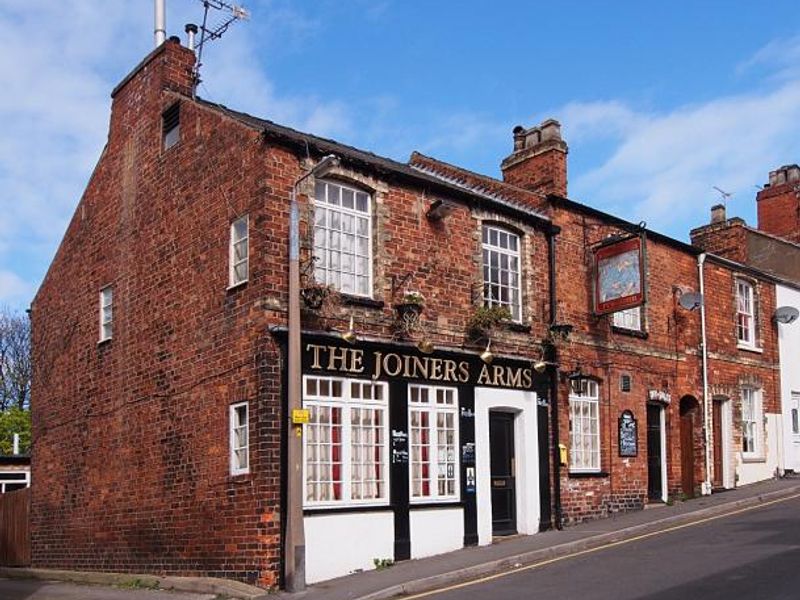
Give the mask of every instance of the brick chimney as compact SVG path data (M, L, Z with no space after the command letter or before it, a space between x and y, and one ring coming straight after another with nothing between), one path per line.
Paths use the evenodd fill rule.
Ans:
M711 224L720 223L724 223L726 220L726 207L722 204L718 204L711 207Z
M796 243L800 243L800 167L796 164L782 166L776 170L769 173L769 182L757 195L758 229Z
M504 181L524 188L544 193L551 193L565 197L567 193L567 158L568 148L561 136L561 127L559 122L553 119L547 119L538 126L527 129L519 125L513 129L514 149L511 155L504 159L501 165Z

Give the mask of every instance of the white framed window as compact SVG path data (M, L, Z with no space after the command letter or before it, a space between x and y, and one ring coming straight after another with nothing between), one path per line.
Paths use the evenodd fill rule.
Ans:
M110 285L102 288L99 293L99 341L101 342L112 339L113 317L113 287Z
M570 412L570 472L600 472L600 440L599 417L599 384L591 379L571 379L569 400Z
M755 347L756 343L755 332L754 290L752 284L743 280L736 280L736 332L738 344L742 346Z
M482 232L483 276L483 298L485 307L498 305L507 307L514 321L521 322L521 287L520 264L520 238L516 234L492 225L484 225Z
M248 404L246 401L230 405L229 411L230 441L230 467L231 475L237 475L249 473L249 423Z
M800 392L791 392L791 421L792 433L795 435L800 435Z
M760 457L761 453L761 390L747 387L741 388L742 415L742 448L743 456L748 457Z
M30 471L8 471L0 472L0 493L4 493L26 488L30 486Z
M304 506L315 507L388 503L389 446L388 441L388 387L386 383L363 380L306 376L304 380L304 407L310 411L310 421L304 426L303 457L305 490Z
M249 216L246 215L232 222L230 228L229 259L229 288L247 282L249 274Z
M638 306L619 311L613 313L613 325L616 327L628 330L637 331L642 331L642 306Z
M409 385L410 472L410 497L412 502L456 500L460 497L458 453L459 443L457 390L454 388L424 385Z
M342 184L325 181L317 181L315 190L314 211L314 241L315 277L318 283L329 285L344 293L362 296L372 296L372 216L370 195L365 192Z

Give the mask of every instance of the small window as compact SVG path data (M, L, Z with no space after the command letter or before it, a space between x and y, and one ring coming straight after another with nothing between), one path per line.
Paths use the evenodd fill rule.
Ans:
M483 284L483 298L485 306L505 306L509 311L513 320L520 323L521 317L520 239L518 235L497 227L485 225L482 232Z
M569 401L570 409L570 451L571 457L570 472L600 472L600 439L599 416L599 385L594 381L589 379L581 378L571 380Z
M631 391L631 387L632 381L630 374L623 374L620 378L620 390L626 393Z
M751 388L741 388L742 417L742 452L745 457L760 457L761 453L761 391Z
M230 230L229 263L229 286L232 287L248 281L249 265L249 217L246 215L232 222Z
M230 406L230 469L232 475L244 474L249 472L249 423L248 406L247 402L242 402Z
M99 299L100 326L99 337L99 341L101 342L112 339L113 307L112 309L113 299L113 291L112 286L106 286L100 290Z
M163 148L168 149L177 143L180 138L180 118L179 103L175 103L166 110L162 115L162 126Z
M634 331L642 331L642 320L641 318L642 310L641 306L631 308L613 313L613 325L618 328Z
M29 471L13 471L9 472L0 472L0 493L4 493L29 487L30 483L30 475Z
M736 332L739 345L750 347L755 347L755 334L754 291L751 283L741 280L736 280Z
M800 412L800 392L791 392L791 419L792 433L795 435L800 435L800 421L798 417L798 413Z

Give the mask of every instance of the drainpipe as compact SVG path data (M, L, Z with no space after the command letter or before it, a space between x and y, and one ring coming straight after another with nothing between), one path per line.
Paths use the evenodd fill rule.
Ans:
M702 359L703 399L703 418L705 437L705 479L701 487L701 495L711 495L712 463L711 457L712 429L712 420L710 414L711 404L709 400L708 377L707 339L705 307L704 271L705 253L701 253L698 257L699 290L702 298L700 307Z
M562 515L560 475L559 426L558 409L559 405L558 396L558 383L560 376L558 350L556 344L551 344L552 354L549 360L552 364L550 386L551 423L553 443L552 448L553 474L553 497L555 517L555 525L558 530L562 529ZM550 309L550 326L557 324L556 248L555 239L555 232L551 231L548 240L549 257Z
M287 591L296 592L305 590L305 541L302 505L303 499L302 464L302 426L292 423L293 410L301 408L301 333L300 310L299 243L299 213L297 195L300 184L309 177L337 165L340 160L333 155L327 155L306 173L296 180L291 190L290 207L289 235L288 348L287 418L289 422L287 430L287 520L285 533L284 580Z

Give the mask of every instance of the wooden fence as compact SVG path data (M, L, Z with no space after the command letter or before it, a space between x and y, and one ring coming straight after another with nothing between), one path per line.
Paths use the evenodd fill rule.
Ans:
M0 494L0 566L29 566L31 553L30 528L30 488Z

